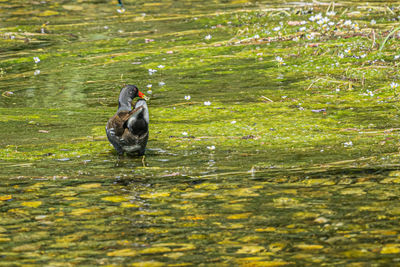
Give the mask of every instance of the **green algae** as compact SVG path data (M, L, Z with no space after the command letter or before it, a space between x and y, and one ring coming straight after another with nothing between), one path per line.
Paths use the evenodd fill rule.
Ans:
M308 4L241 1L166 1L125 1L126 12L118 13L116 3L96 1L67 1L51 3L24 1L16 3L0 2L1 17L0 42L0 126L0 220L0 265L212 265L277 266L299 264L396 264L400 252L397 203L398 189L399 88L397 19L400 3L359 2L313 3ZM150 137L145 158L118 158L105 136L105 122L116 112L118 91L126 83L135 84L150 97ZM335 11L328 19L334 25L309 21L311 16L327 16L326 11ZM149 69L158 70L150 76Z

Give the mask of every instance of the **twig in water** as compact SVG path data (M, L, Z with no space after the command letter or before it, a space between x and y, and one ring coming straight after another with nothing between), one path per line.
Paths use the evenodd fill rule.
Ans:
M9 97L8 93L9 95L9 92L7 91L3 92L1 95L4 97Z
M317 79L311 83L307 89L305 90L309 90L312 86L314 84L320 80L324 78L319 78Z
M143 167L146 167L145 160L145 155L143 155L142 158L142 163Z
M395 14L396 13L392 10L387 6L386 5L386 9L390 11L394 16Z
M348 10L348 8L346 8L341 14L340 16L342 17Z
M274 101L264 96L262 96L260 97L270 102L274 102Z
M330 9L333 2L331 2L328 7L325 13L328 13Z
M393 34L399 30L400 30L400 27L398 27L396 28L390 32L382 43L379 50L381 52L383 49L385 45L388 40Z
M365 88L365 75L363 72L362 79L362 86L364 90Z
M371 49L373 49L376 43L375 32L374 28L372 31L372 36L373 40L372 44Z

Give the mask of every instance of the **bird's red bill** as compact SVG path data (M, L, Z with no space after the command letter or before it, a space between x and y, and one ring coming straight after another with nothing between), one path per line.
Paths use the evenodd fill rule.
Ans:
M145 98L145 95L141 92L139 90L138 95L140 98Z

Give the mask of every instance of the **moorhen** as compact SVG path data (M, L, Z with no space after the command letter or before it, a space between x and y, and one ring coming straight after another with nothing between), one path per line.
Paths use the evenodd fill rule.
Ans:
M140 156L144 155L149 133L148 129L149 123L149 114L146 102L147 98L135 85L128 85L121 89L119 97L119 104L117 112L107 123L106 128L106 133L109 141L114 147L119 155L123 155L125 152L132 155L136 153ZM137 101L133 110L131 104L132 100L137 97L141 97Z

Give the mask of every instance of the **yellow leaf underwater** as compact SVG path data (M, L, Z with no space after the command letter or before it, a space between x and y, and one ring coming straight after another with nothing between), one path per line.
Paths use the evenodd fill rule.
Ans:
M382 248L380 253L383 254L395 254L400 253L400 244L387 244Z
M295 246L296 247L303 250L318 250L323 248L323 246L321 245L304 244L303 244L300 244Z
M361 195L366 194L366 192L360 188L348 188L350 189L345 189L340 192L343 195Z
M268 227L264 228L258 228L254 230L257 232L272 232L276 231L276 228L272 227Z
M168 229L152 228L148 228L144 231L147 233L154 234L160 234L169 232L169 230Z
M168 258L177 259L185 255L184 253L180 252L174 252L176 253L171 253L164 255L167 256Z
M104 197L101 199L105 201L116 202L123 202L128 200L127 197L123 196L106 196L108 197Z
M28 202L25 202L21 203L21 205L27 207L31 207L35 208L39 207L42 203L41 201L32 201Z
M146 261L142 262L137 262L132 264L131 266L144 267L156 267L165 266L165 264L161 262L153 261Z
M74 5L63 5L62 7L67 10L74 11L79 11L83 10L83 7L82 6Z
M34 251L39 249L40 245L38 244L26 244L12 248L12 251L19 252L30 251Z
M262 246L243 246L243 247L236 252L236 253L241 254L255 254L260 252L266 249Z
M16 209L10 209L6 212L20 214L28 215L29 213L25 210L18 208L14 208Z
M179 218L182 220L205 220L206 217L202 215L198 215L196 216L186 216Z
M110 252L107 253L107 256L122 256L120 257L127 256L133 256L137 255L137 252L131 249L127 248L128 249L122 249Z
M123 208L135 208L139 207L139 205L132 203L128 202L124 202L119 205Z
M400 177L400 171L391 171L389 174L389 176L396 177Z
M99 183L90 183L86 184L82 184L77 187L89 189L93 188L97 188L103 186Z
M185 193L181 195L182 197L187 198L200 198L205 197L211 195L208 193L192 192L188 193Z
M227 219L244 219L248 218L251 214L252 213L244 213L240 214L234 214L227 217Z
M77 208L79 209L72 210L70 214L74 216L78 216L83 215L83 214L92 212L96 210L97 209L91 208Z
M158 244L154 244L153 247L169 247L173 249L171 250L177 252L179 251L183 251L192 250L196 248L193 244L187 243L160 243Z
M170 252L171 250L170 248L166 247L150 247L152 248L147 248L142 250L142 251L139 252L142 254L156 254Z
M276 260L272 261L270 261L263 259L259 259L256 257L252 257L254 258L248 258L238 259L239 266L254 267L268 267L283 266L291 264L292 266L293 262L288 262Z
M170 193L168 192L159 192L157 193L152 193L144 194L140 195L140 197L145 198L153 198L166 197L170 196Z
M38 15L44 17L50 16L57 15L60 14L58 13L60 12L49 10L42 12Z
M285 248L286 245L283 243L273 243L268 246L269 251L273 252L277 252L280 251Z
M0 196L0 201L4 201L12 199L12 195L4 195Z

